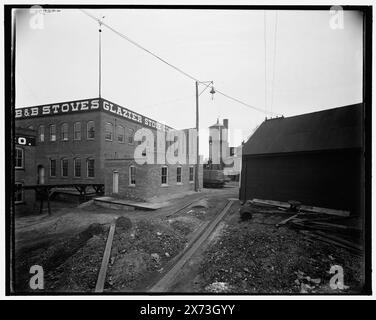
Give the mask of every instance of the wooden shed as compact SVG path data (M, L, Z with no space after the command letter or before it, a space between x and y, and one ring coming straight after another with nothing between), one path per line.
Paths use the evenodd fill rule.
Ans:
M295 200L307 205L344 210L350 210L352 214L361 214L364 195L363 114L363 104L356 104L337 108L290 117L265 120L243 146L240 199L244 201L255 198L262 199L284 201Z

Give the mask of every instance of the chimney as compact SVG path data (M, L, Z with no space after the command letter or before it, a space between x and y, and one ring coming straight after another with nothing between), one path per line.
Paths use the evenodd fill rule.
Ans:
M227 129L228 129L228 119L224 119L223 122L224 127Z

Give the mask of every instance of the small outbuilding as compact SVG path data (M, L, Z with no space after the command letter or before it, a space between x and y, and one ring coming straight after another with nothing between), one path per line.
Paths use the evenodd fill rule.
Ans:
M265 120L243 146L240 197L243 201L255 198L269 200L287 201L296 200L306 205L351 211L351 214L359 214L363 212L362 208L364 192L363 104L356 104L297 116L276 118Z

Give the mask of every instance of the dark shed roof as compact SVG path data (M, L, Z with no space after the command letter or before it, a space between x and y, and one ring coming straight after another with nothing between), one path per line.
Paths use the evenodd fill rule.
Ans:
M362 120L362 104L355 104L347 106L291 117L266 120L260 126L244 145L243 150L243 155L250 155L309 151L328 150L350 148L361 148Z

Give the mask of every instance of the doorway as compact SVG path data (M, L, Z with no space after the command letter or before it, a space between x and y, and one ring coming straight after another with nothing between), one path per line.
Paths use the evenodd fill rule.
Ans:
M41 165L39 165L38 168L38 177L37 184L45 184L45 168Z
M118 194L118 190L119 178L119 173L116 171L114 171L113 174L113 192L114 194Z

